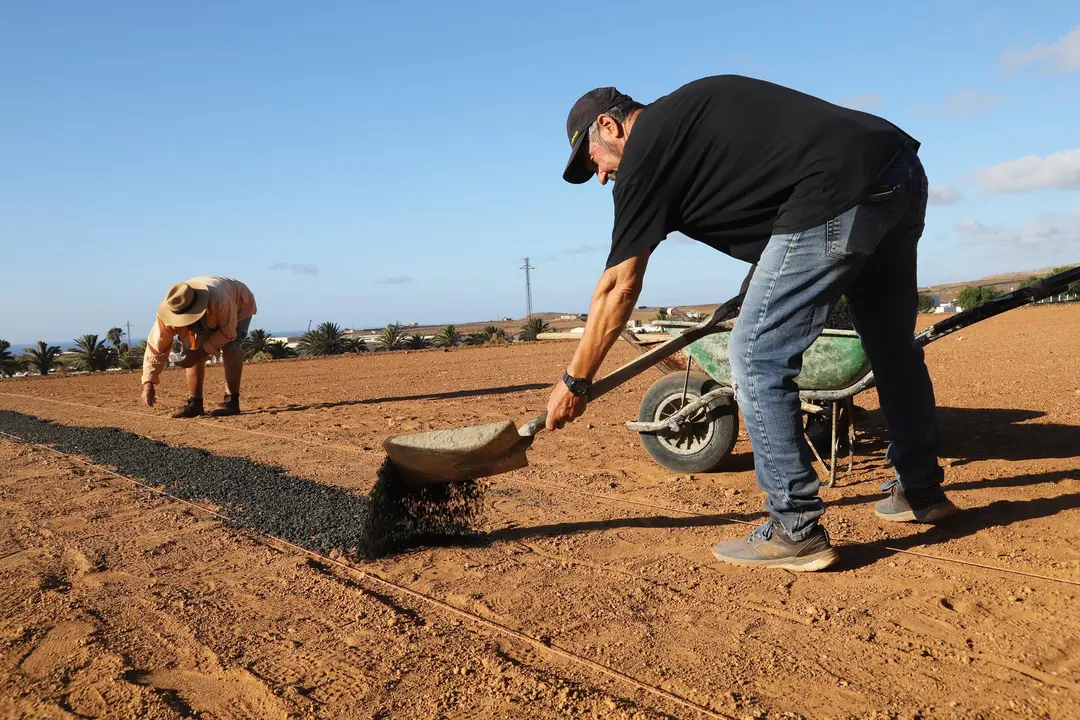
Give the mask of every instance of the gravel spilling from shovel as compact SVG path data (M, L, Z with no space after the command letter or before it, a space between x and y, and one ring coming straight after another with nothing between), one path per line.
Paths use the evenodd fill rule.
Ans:
M272 535L325 555L335 550L354 559L373 559L425 544L434 545L460 541L477 534L482 504L482 487L474 481L412 489L403 486L388 459L382 467L368 496L287 473L283 468L260 463L244 457L220 456L199 448L172 446L113 427L69 426L12 411L0 410L0 429L25 441L88 457L93 463L115 468L118 473L136 478L181 499L212 503L238 527Z

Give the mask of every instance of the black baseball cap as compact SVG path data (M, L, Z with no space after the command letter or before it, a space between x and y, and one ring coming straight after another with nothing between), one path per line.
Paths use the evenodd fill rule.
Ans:
M588 128L598 117L620 104L633 98L612 87L593 89L581 97L572 107L567 120L567 133L572 149L571 154L563 174L563 179L572 184L584 184L595 174L586 168L584 161L587 151Z

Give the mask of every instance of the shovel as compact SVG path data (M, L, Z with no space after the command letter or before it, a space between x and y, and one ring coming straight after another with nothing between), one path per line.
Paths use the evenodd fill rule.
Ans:
M528 466L526 454L537 434L545 427L547 413L544 412L518 429L512 420L471 427L441 430L389 437L382 444L402 483L412 487L461 482L508 472ZM699 339L717 331L721 320L738 307L744 298L741 294L720 306L699 324L646 352L591 385L588 396L591 401L628 381Z

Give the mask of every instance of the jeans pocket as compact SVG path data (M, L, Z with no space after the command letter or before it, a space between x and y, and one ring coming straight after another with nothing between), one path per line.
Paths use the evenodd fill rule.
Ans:
M837 260L866 257L874 253L881 241L902 215L907 205L907 194L904 184L890 187L886 186L868 195L866 201L855 206L827 222L827 255Z

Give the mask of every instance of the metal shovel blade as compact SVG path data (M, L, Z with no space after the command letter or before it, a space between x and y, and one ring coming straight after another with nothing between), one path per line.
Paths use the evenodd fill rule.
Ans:
M383 444L384 449L405 484L415 486L457 482L504 473L527 466L526 452L532 443L532 436L522 437L513 421L508 421L478 426L431 431L387 438Z

